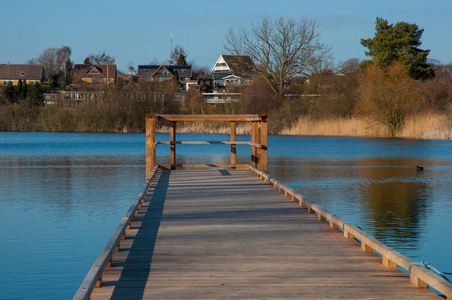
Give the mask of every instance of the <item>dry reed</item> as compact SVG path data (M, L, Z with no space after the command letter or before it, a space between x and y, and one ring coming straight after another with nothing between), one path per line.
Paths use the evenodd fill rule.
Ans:
M388 136L388 132L385 127L370 120L370 119L354 117L346 118L318 119L314 119L304 116L298 119L291 128L287 128L282 131L281 134L292 135L312 135L335 136L350 136L373 137L384 137Z
M419 114L407 118L401 130L397 136L403 138L426 139L452 139L452 129L450 125L450 121L447 116L448 115L438 113L430 112Z
M358 117L326 119L313 119L305 116L300 118L291 128L284 129L280 134L293 135L312 135L335 136L375 137L390 137L387 127L372 121L370 119ZM429 112L414 115L406 119L401 130L396 136L400 138L423 139L452 139L452 130L449 118L444 114Z

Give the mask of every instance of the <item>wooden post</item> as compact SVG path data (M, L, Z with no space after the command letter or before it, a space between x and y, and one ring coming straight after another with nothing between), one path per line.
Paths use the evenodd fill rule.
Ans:
M234 169L236 168L236 150L237 146L235 144L231 144L231 168ZM231 141L234 142L236 141L236 123L235 121L231 121Z
M155 138L155 116L153 115L147 115L146 118L146 178L148 178L154 168L155 168L156 164Z
M170 124L170 142L172 142L170 146L170 160L171 170L175 170L176 158L176 144L174 143L176 140L176 123L175 121L171 121Z
M260 158L262 162L260 163L262 164L261 171L262 171L266 173L268 172L267 153L267 116L263 116L262 118L261 125L261 146L262 144L261 151L261 156Z
M254 122L251 122L251 142L254 143L256 142L256 125L255 127L256 122L252 121ZM256 167L256 148L253 146L251 146L251 165L254 167Z
M257 122L256 123L256 139L258 144L261 144L261 130L262 132L261 123L263 122L259 121ZM257 162L256 160L257 169L261 170L262 172L262 168L261 151L261 147L260 147L256 149Z

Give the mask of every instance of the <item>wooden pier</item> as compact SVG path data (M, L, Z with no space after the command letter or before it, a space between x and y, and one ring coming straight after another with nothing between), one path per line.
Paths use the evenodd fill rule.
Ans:
M252 164L241 170L231 168L175 169L155 165L149 174L146 183L81 285L74 299L201 299L233 298L238 299L270 299L281 298L304 299L431 299L452 298L452 284L442 277L389 248L350 223L312 203L261 170L259 166L267 166L261 161L265 156L257 150L251 153ZM254 137L250 145L261 150L264 139ZM400 270L409 270L408 276ZM150 144L158 145L155 140Z

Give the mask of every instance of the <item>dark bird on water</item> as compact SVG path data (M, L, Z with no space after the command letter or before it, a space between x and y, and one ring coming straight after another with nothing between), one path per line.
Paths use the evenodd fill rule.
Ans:
M424 167L420 166L416 166L417 171L423 171L424 169Z

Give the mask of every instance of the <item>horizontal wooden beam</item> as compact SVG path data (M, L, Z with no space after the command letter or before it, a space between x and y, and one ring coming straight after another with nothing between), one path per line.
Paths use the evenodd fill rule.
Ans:
M154 143L154 145L165 144L169 145L180 144L216 144L235 145L251 145L251 146L260 148L262 145L255 143L247 141L158 141Z
M178 168L213 168L211 167L218 168L230 168L233 166L230 164L176 164L175 167ZM248 165L246 164L236 164L235 166L237 170L248 170ZM171 165L167 164L162 164L158 166L162 169L167 170L171 169Z
M243 115L179 115L173 115L161 114L155 115L151 114L147 114L146 117L151 118L155 118L156 121L242 121L246 122L253 121L260 121L267 117L267 115L259 115L255 114Z

